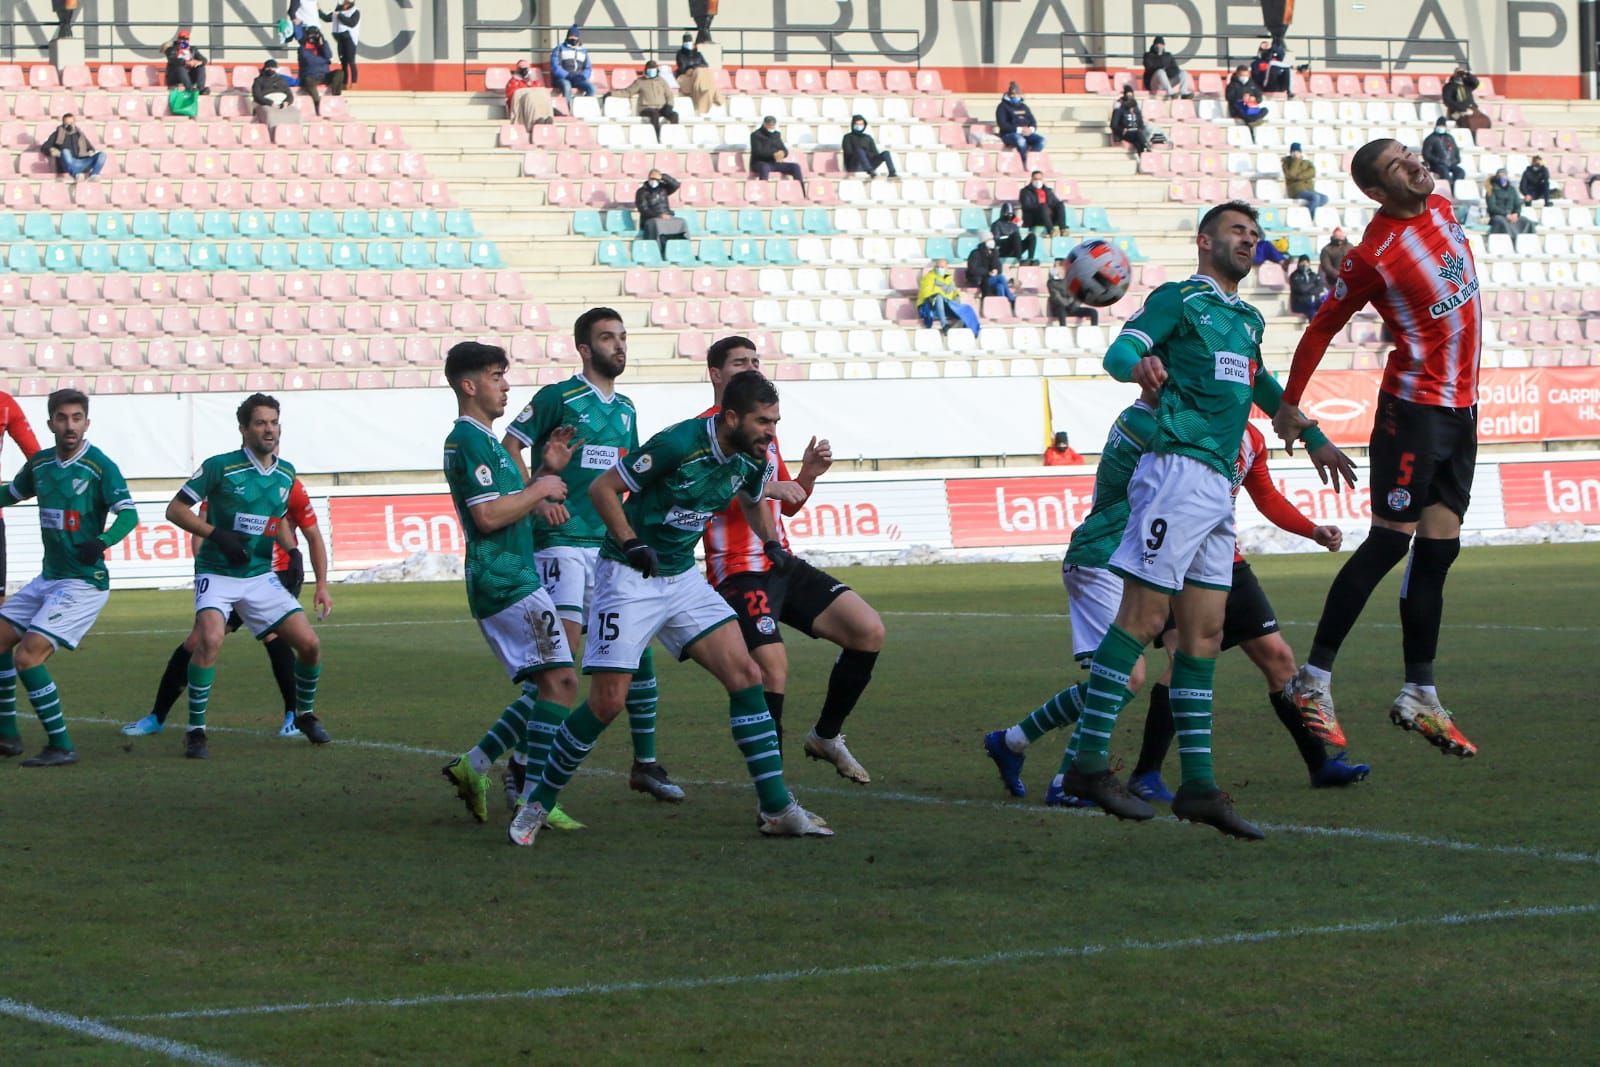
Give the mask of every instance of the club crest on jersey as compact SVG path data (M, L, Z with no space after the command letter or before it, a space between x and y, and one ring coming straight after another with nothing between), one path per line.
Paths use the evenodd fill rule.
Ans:
M653 464L653 460L650 454L645 453L638 456L632 465L634 472L639 474L643 474L649 471Z
M72 484L74 493L78 495L85 493L90 484L89 478L82 478L80 479L75 479Z
M1348 286L1343 278L1338 278L1336 282L1333 293L1335 300L1343 300L1348 294Z
M1466 267L1466 257L1446 250L1441 256L1442 264L1438 271L1438 276L1449 282L1459 290L1463 286Z
M1387 504L1391 511L1404 511L1411 504L1411 493L1405 488L1394 488L1387 494Z
M777 625L774 619L768 615L763 615L756 621L756 628L760 634L771 636L777 629Z
M1457 244L1466 244L1466 239L1463 227L1457 222L1452 221L1448 226L1448 233L1453 242Z

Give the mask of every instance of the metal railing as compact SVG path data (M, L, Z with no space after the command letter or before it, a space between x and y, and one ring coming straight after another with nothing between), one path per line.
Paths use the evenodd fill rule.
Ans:
M79 19L72 27L73 35L83 42L86 60L96 62L163 61L162 48L174 38L181 25L173 20L137 20ZM294 49L283 45L273 22L195 21L181 24L191 31L191 40L208 61L239 62L258 62L266 55L280 55ZM0 52L14 62L31 49L43 54L58 28L54 21L19 21L0 24Z

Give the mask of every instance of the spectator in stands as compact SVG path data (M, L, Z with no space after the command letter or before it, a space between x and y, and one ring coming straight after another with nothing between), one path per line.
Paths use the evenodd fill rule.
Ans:
M202 94L210 93L206 83L206 60L202 53L191 45L189 29L180 29L173 40L164 47L163 52L167 60L165 83L168 88L180 88L197 91Z
M1018 200L1021 212L1022 227L1034 231L1044 231L1046 235L1063 236L1067 229L1065 205L1053 189L1044 182L1042 172L1033 170L1028 185L1020 191Z
M1261 103L1260 90L1251 80L1249 67L1242 64L1237 66L1225 90L1225 94L1230 116L1252 128L1252 139L1254 139L1253 127L1261 123L1267 117L1268 111Z
M683 34L681 47L676 53L674 69L675 76L680 79L691 70L708 67L709 63L704 55L696 46L693 32L687 31Z
M1012 81L997 108L996 123L1001 140L1018 151L1022 164L1026 166L1029 151L1042 151L1046 141L1037 131L1037 123L1030 107L1024 102L1019 83Z
M945 259L936 259L919 281L917 297L917 311L925 329L938 325L942 333L948 333L951 317L959 318L953 308L960 303L953 276Z
M804 178L800 165L787 161L788 151L778 130L776 117L764 116L761 126L752 132L750 139L750 170L757 179L769 180L773 171L800 180L802 193L805 192Z
M873 176L879 166L885 166L889 178L896 178L896 169L889 153L878 149L874 138L866 132L867 123L863 115L858 114L851 117L851 131L842 137L841 148L843 168L846 173L865 173Z
M1301 201L1313 212L1327 203L1329 198L1315 189L1316 170L1312 161L1304 156L1301 143L1295 142L1290 145L1290 154L1282 159L1282 171L1287 195Z
M675 215L670 206L670 197L679 187L679 181L653 167L648 173L647 179L636 191L635 205L643 238L656 240L660 249L665 254L666 242L671 239L687 239L687 229L685 221Z
M676 76L681 94L690 96L697 114L703 115L709 112L712 108L725 105L726 101L721 91L716 84L716 70L712 68L691 34L686 32L676 58Z
M1090 325L1098 325L1098 310L1080 302L1073 296L1068 286L1066 259L1056 259L1046 283L1049 315L1058 325L1066 326L1068 318L1087 319Z
M1004 273L1001 253L993 235L987 235L970 253L966 262L966 283L973 287L980 299L984 296L1003 296L1014 310L1016 298Z
M304 39L306 30L316 25L319 14L315 0L290 0L287 16L290 23L294 39L297 45Z
M698 40L703 43L711 41L710 30L713 21L718 12L718 0L689 0L689 13L698 33Z
M592 64L588 50L582 46L581 27L575 24L569 28L565 41L552 50L550 61L550 70L553 86L561 91L570 114L574 90L586 96L594 96L595 92L591 82Z
M1487 116L1480 111L1475 100L1474 92L1480 83L1478 78L1465 68L1457 68L1442 87L1441 102L1448 116L1460 128L1476 130L1489 128L1491 124Z
M1349 254L1352 246L1348 240L1342 227L1334 227L1329 240L1322 248L1319 263L1320 271L1326 286L1330 288L1334 286L1340 274L1345 257Z
M1532 205L1537 199L1545 206L1551 206L1551 194L1550 177L1548 169L1544 164L1541 156L1535 154L1530 165L1524 169L1519 181L1519 189L1525 205Z
M1150 94L1164 93L1168 99L1180 96L1186 99L1193 98L1193 88L1191 76L1180 68L1175 57L1166 50L1164 36L1156 36L1143 58L1143 82L1145 90Z
M340 0L331 14L318 12L321 21L329 23L341 70L343 74L345 87L352 87L358 82L357 49L359 41L359 24L361 16L354 0Z
M294 105L292 88L286 78L280 73L277 61L269 58L263 65L258 75L252 82L250 91L256 121L264 123L271 131L281 125L299 124L301 120L300 112Z
M1425 139L1422 146L1423 159L1429 170L1439 179L1453 182L1465 178L1465 172L1460 164L1461 158L1459 146L1447 128L1446 120L1442 117L1437 120L1434 132Z
M1270 92L1285 92L1289 99L1293 99L1293 70L1282 42L1267 40L1260 43L1257 55L1250 65L1250 80L1262 94Z
M524 58L519 60L511 72L505 87L504 97L507 119L515 120L515 97L522 90L535 87L533 71L529 60Z
M58 27L55 40L73 38L72 24L79 10L79 0L52 0L52 8L57 17Z
M1043 466L1077 466L1086 464L1083 456L1070 446L1068 432L1058 431L1054 434L1052 444L1045 452L1042 458Z
M1486 208L1489 215L1489 233L1509 234L1513 239L1524 234L1532 234L1535 230L1535 224L1519 213L1524 201L1518 191L1511 186L1505 168L1501 168L1492 176L1486 196Z
M1037 236L1031 232L1025 232L1017 223L1016 209L1009 201L1001 205L999 216L990 226L991 234L995 239L1001 256L1020 259L1023 263L1032 264L1036 262Z
M1326 287L1319 272L1312 268L1309 257L1303 255L1298 257L1295 270L1289 274L1288 281L1290 292L1290 306L1292 311L1306 316L1308 320L1314 315L1326 296Z
M85 132L75 122L74 113L63 114L58 126L40 146L40 150L52 159L58 174L70 177L76 182L89 178L98 177L105 163L104 151L97 151Z
M313 26L307 28L297 50L298 78L301 91L312 99L316 111L320 116L320 99L319 86L327 86L334 95L340 95L343 87L343 73L332 71L332 50L318 28Z
M1281 237L1269 240L1264 237L1256 243L1253 255L1253 264L1258 267L1264 262L1271 262L1281 265L1288 262L1288 238Z
M661 126L663 122L679 124L679 115L673 106L676 96L660 76L659 65L653 60L648 60L645 66L642 78L637 79L626 88L608 93L607 97L614 95L633 99L636 115L649 121L655 132L659 143L661 139Z
M1111 116L1111 131L1115 140L1129 144L1140 155L1149 149L1150 138L1149 130L1145 122L1132 87L1124 87L1122 95Z

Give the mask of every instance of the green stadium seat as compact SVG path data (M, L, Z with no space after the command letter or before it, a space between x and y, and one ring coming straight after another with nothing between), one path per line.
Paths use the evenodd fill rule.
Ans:
M13 272L27 274L43 273L44 267L35 244L10 244L7 255L7 268Z
M28 239L36 241L52 241L58 237L54 216L47 212L34 212L28 214L25 218L23 229L23 235Z
M791 241L786 238L772 238L765 242L764 253L767 263L777 266L797 266L802 264L795 254Z
M366 258L368 266L373 269L383 271L394 271L401 266L394 243L386 240L377 240L368 243L366 247Z
M1258 224L1264 234L1268 231L1278 231L1286 228L1283 211L1279 208L1270 206L1263 206L1258 208Z
M1092 233L1105 234L1113 229L1112 224L1106 211L1103 207L1093 206L1083 208L1082 228Z
M444 228L439 215L437 211L432 209L421 209L413 212L411 216L411 231L416 237L437 238L444 235Z
M613 209L605 211L605 233L616 236L632 234L638 230L638 226L634 224L632 212L625 209Z
M158 241L167 238L167 231L164 219L157 211L141 211L135 213L132 219L131 228L133 235L144 241Z
M115 255L116 246L108 242L94 241L85 244L82 251L82 264L85 271L98 274L112 273L117 270Z
M633 265L627 242L611 239L600 241L597 250L597 260L600 265L622 268L626 268Z
M260 262L263 269L275 272L291 271L295 269L295 260L293 251L287 242L279 240L263 242L260 251Z
M74 211L62 214L59 225L62 240L77 242L89 241L94 237L92 221L87 213L79 211Z
M412 239L402 242L400 253L401 262L405 267L413 269L430 269L435 265L430 242L417 239Z
M365 269L367 265L361 245L355 241L341 240L333 243L330 249L329 259L332 266L337 269L354 270Z
M631 250L633 265L643 267L659 267L665 264L658 243L653 240L637 240L632 243Z
M739 265L750 266L759 266L766 265L760 242L747 238L740 238L733 242L730 253L733 262Z
M406 213L393 209L386 209L378 213L377 222L378 233L386 237L397 237L404 238L411 234L411 225Z
M963 235L954 242L954 256L949 258L953 260L952 265L958 265L964 261L978 245L981 239L975 235Z
M1292 257L1304 255L1316 259L1320 256L1312 237L1302 234L1291 234L1288 238L1288 247L1287 254Z
M436 242L434 253L436 260L440 268L459 270L466 269L469 265L469 261L465 247L461 241L453 239L444 239Z
M169 213L167 221L167 228L168 234L172 239L180 241L194 241L200 239L202 235L200 224L193 211L187 210L176 210Z
M45 249L43 260L46 270L55 273L71 274L82 272L82 267L75 249L69 244L51 244Z
M1065 258L1072 249L1079 243L1075 237L1053 237L1048 243L1049 256L1053 259Z
M155 270L163 272L187 272L190 268L184 246L176 242L167 241L155 244L151 258L152 265Z
M330 266L326 248L320 241L312 240L301 240L296 247L296 263L298 268L304 270L321 271L328 270Z
M223 268L223 257L214 243L207 241L198 241L191 244L189 251L189 259L192 270L200 271L215 271Z
M239 213L237 223L238 236L261 241L271 233L271 225L265 213L258 210L249 210Z
M719 237L709 237L701 240L697 252L697 258L702 265L717 267L726 267L734 265L725 241Z
M805 232L812 235L831 235L837 232L833 225L828 211L824 208L805 208L803 214L803 221Z
M3 211L0 215L0 243L8 243L21 239L21 228L18 222L18 218L13 212Z
M1130 262L1138 262L1146 258L1138 247L1135 238L1128 236L1117 236L1112 239L1112 243L1124 253Z
M666 262L673 265L694 267L698 265L691 242L687 240L671 240L666 242L665 253Z
M1074 206L1064 205L1064 217L1068 228L1075 231L1084 228L1083 210Z
M928 237L926 245L926 255L930 261L942 259L949 260L955 258L952 244L949 238L940 236Z
M272 232L277 237L287 239L297 239L307 236L304 218L300 212L292 210L279 210L273 213L272 222Z
M351 210L344 213L342 221L342 232L345 237L363 240L372 238L375 233L372 217L368 212L360 210Z
M96 218L96 235L105 240L114 241L126 240L130 235L131 231L127 217L120 212L106 211L98 214ZM5 239L4 234L0 232L0 239Z
M327 238L335 238L340 236L341 230L335 213L330 210L317 210L310 212L306 222L306 230L312 237Z
M704 233L711 235L720 236L737 236L739 232L731 212L724 208L709 208L706 213Z
M766 214L763 210L755 208L744 208L739 211L738 218L738 227L741 234L748 236L765 236L772 232L769 226Z
M605 233L605 224L599 212L591 209L583 209L575 212L572 219L573 234L589 237L599 237Z
M683 220L691 233L702 233L702 212L696 208L674 208L673 211L675 216Z
M444 229L449 235L459 237L474 237L478 235L470 211L458 210L447 211L444 220Z
M471 242L469 246L469 259L474 266L486 269L502 269L505 265L498 251L497 245L491 241L479 239Z
M211 210L204 214L202 227L204 235L211 238L225 240L237 235L231 214L227 211Z
M799 216L793 208L785 207L776 207L772 209L770 225L773 233L788 236L798 236L804 231Z
M148 273L154 269L147 244L137 241L128 241L117 246L117 266L119 270L129 273Z
M978 233L988 232L990 222L987 212L982 208L976 206L963 208L960 215L960 225L964 231Z
M261 269L261 265L257 257L254 246L251 242L243 240L234 240L227 244L224 254L224 261L227 268L234 271L255 271Z

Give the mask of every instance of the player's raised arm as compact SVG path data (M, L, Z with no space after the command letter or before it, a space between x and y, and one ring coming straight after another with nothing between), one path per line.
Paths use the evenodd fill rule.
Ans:
M1263 370L1257 374L1253 389L1253 399L1256 405L1273 418L1274 429L1284 439L1286 451L1292 453L1295 439L1302 440L1322 483L1336 486L1341 476L1351 489L1356 483L1354 463L1323 434L1314 421L1296 406L1285 399L1284 390L1272 375Z
M1351 317L1384 289L1381 275L1352 251L1344 259L1339 276L1333 288L1303 332L1294 354L1289 377L1283 392L1289 403L1297 406L1308 382L1319 365L1335 335L1347 324Z

